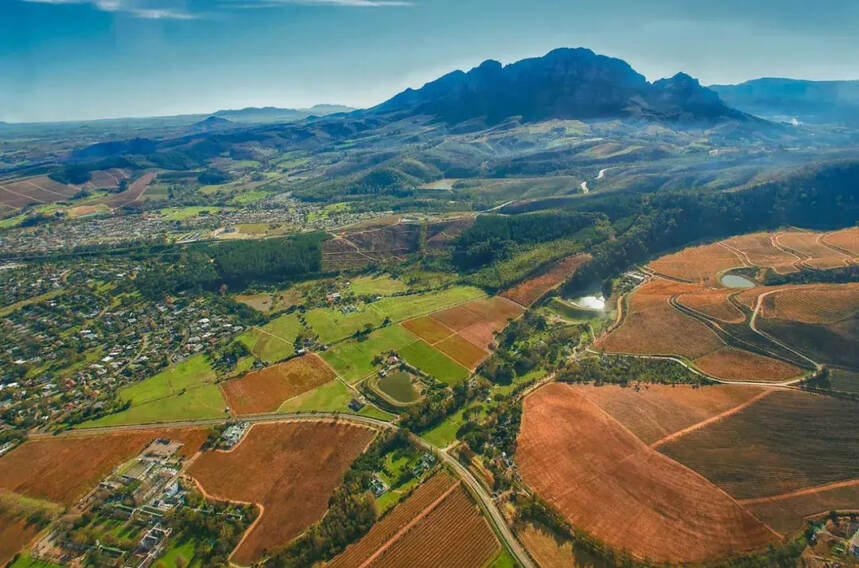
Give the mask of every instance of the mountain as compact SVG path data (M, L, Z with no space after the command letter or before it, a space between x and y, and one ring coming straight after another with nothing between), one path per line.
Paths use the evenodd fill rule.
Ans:
M526 59L504 66L496 61L488 60L467 72L455 71L427 84L418 90L408 89L372 109L373 113L405 113L434 115L447 122L456 123L481 117L491 124L512 116L521 116L526 122L556 118L567 119L584 119L642 117L671 120L683 119L713 122L724 119L745 120L749 116L725 105L716 93L700 85L697 80L682 73L670 78L650 83L623 60L596 54L588 49L555 49L542 57Z
M188 131L195 132L208 132L222 130L236 125L233 121L215 116L210 116L205 119L197 122L188 127Z
M800 121L811 123L837 123L855 126L859 126L859 81L814 81L777 78L762 78L734 85L713 85L709 87L714 91L728 104L749 113L763 117L789 121L795 118Z
M313 116L326 116L332 114L353 111L353 108L340 105L319 104L310 108L302 109L293 109L273 107L250 107L234 110L220 110L214 113L213 116L230 120L235 122L260 123L293 122Z

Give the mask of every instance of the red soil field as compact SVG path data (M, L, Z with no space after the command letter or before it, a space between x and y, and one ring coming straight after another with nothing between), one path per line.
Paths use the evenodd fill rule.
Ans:
M743 290L732 298L751 310L755 308L758 296L762 293L772 290L774 288L768 287L756 287Z
M115 208L130 204L140 199L148 186L155 177L157 173L152 172L144 174L129 184L128 189L107 199L105 202L110 206Z
M116 168L92 171L90 180L85 184L94 189L114 189L118 187L121 180L127 180L129 176L127 171Z
M542 275L525 281L502 293L500 295L527 307L534 303L550 290L572 276L579 267L592 258L590 254L579 254L581 255L570 256L563 259Z
M730 301L728 297L732 294L736 293L736 290L728 289L720 289L706 289L699 292L688 293L681 295L678 299L679 303L689 308L699 312L711 318L716 319L730 323L741 323L745 321L745 314Z
M322 422L281 422L254 424L241 443L231 451L218 451L202 453L187 470L208 497L217 499L259 504L262 508L261 515L234 552L231 560L240 565L250 565L261 559L264 550L273 551L287 544L324 514L330 497L354 459L362 452L373 437L372 429L342 423Z
M739 255L718 243L687 248L676 253L664 256L651 262L649 266L654 272L670 277L691 282L712 285L717 284L717 277L718 273L737 267L748 265Z
M71 505L85 495L116 467L140 453L153 439L160 437L185 442L180 454L187 458L197 452L209 433L208 428L191 428L185 429L128 431L110 434L55 437L28 441L0 458L0 488L29 496Z
M720 379L734 381L748 381L781 382L798 377L804 373L802 369L782 361L747 351L730 347L725 347L694 360L696 368L709 375Z
M0 183L0 202L7 205L17 208L33 203L50 203L71 198L77 192L76 188L59 183L46 176L38 176L7 181Z
M762 393L764 389L760 387L740 385L719 385L696 388L686 385L645 385L638 391L632 388L609 385L597 387L588 385L572 387L580 394L598 406L647 444L651 444L669 435L731 410L746 403Z
M689 433L660 447L659 451L700 473L738 499L750 499L773 496L827 484L859 478L859 430L848 426L854 423L859 412L859 402L818 395L791 389L778 389L757 402L730 416Z
M425 482L410 496L398 505L374 525L367 534L356 543L350 546L327 565L332 568L354 568L363 564L381 547L388 543L399 531L444 495L453 484L455 480L445 473L439 473Z
M560 543L555 535L533 525L529 524L517 532L517 537L529 554L537 563L540 568L568 568L581 566L576 563L572 546L569 542Z
M831 269L849 265L850 260L849 256L822 243L821 240L824 235L819 233L793 231L778 233L775 238L778 245L794 252L804 259L802 263L816 269Z
M836 484L805 492L788 494L767 499L748 502L743 502L744 506L753 512L757 517L777 531L785 535L799 531L804 527L804 518L827 513L832 510L856 510L859 503L859 481L855 480L848 484Z
M521 306L505 298L495 296L489 298L481 299L445 310L431 314L432 318L454 330L467 341L483 349L487 349L494 339L494 333L506 327L508 320L519 316L524 310Z
M760 316L768 318L776 318L814 324L826 324L838 322L856 313L859 309L859 284L855 283L845 284L816 284L773 288L783 290L770 294L764 298Z
M38 525L34 524L28 524L26 520L18 517L10 512L6 512L0 511L0 566L6 566L9 561L31 540L37 535L40 529Z
M403 327L430 344L436 343L446 338L454 333L454 331L431 317L428 316L407 321L402 323Z
M500 548L498 540L479 510L462 487L458 484L445 498L391 543L369 562L361 563L360 568L367 566L377 568L435 568L442 566L449 568L482 568L493 558Z
M798 270L794 264L802 260L797 256L776 247L773 242L774 234L768 233L757 233L733 237L721 242L741 252L740 256L750 264L761 267L770 267L776 272L782 274L794 272Z
M571 524L592 534L612 547L623 548L640 557L646 556L654 561L693 562L723 558L763 547L775 541L775 534L706 479L653 450L569 385L550 383L531 394L525 400L516 458L523 480L563 514Z
M647 354L678 355L693 358L705 355L722 347L724 343L707 326L673 308L668 302L674 294L681 294L701 290L697 285L679 283L661 279L652 279L634 292L629 300L629 312L622 325L600 341L597 345L609 352Z
M485 350L471 343L459 335L452 335L449 337L434 345L434 347L468 369L472 370L489 354Z
M859 227L853 227L826 234L822 239L825 244L836 247L853 255L854 258L859 257Z
M222 387L229 405L239 415L264 413L276 411L284 401L335 379L335 373L315 354L308 354L285 362L247 373L241 378L223 383Z

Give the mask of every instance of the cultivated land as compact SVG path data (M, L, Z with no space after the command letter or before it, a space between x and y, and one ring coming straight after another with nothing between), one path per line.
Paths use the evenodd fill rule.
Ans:
M415 490L413 494L399 504L374 525L366 535L326 565L332 568L352 568L361 566L377 553L380 549L389 547L398 537L402 536L401 531L407 528L412 521L437 506L457 480L444 473L439 473L427 480Z
M287 543L324 514L329 498L352 462L364 449L373 437L373 431L364 427L332 422L280 422L254 425L239 445L230 451L216 451L203 454L189 467L189 473L198 483L206 495L217 499L260 504L262 514L233 554L232 560L241 565L249 565L261 559L265 550L273 550Z
M649 268L655 272L672 278L690 282L713 286L718 284L718 274L733 268L742 267L747 265L744 259L734 251L718 243L686 248L676 253L660 257L649 264Z
M647 444L653 444L673 434L742 407L768 391L762 387L726 384L695 388L685 385L670 386L666 385L645 385L638 389L609 385L597 387L586 385L574 387L575 391L594 403Z
M517 532L517 536L529 553L541 568L570 568L576 566L572 543L560 541L556 536L548 531L528 523Z
M372 276L362 276L350 280L349 290L357 295L378 295L387 296L408 291L409 287L404 282L392 278L386 275L376 275Z
M449 384L455 384L466 378L469 374L468 370L420 339L403 348L398 353L410 364L437 379Z
M745 314L729 300L729 296L736 293L736 290L715 288L683 294L677 297L679 304L701 313L710 318L729 323L743 323L746 319Z
M29 522L25 516L20 516L15 514L11 511L4 511L0 510L0 563L4 566L21 550L22 546L34 538L41 529L38 524Z
M43 204L66 200L70 198L78 191L76 187L59 183L46 176L36 176L0 182L0 204L18 209L30 204Z
M723 241L724 245L737 252L742 259L748 264L764 268L770 268L780 274L795 272L799 269L795 265L802 260L799 256L778 247L775 240L776 235L771 233L755 233L746 235L737 236Z
M571 523L611 545L657 561L691 562L725 557L763 547L775 541L774 534L710 482L653 450L570 386L551 382L525 398L516 460L524 480L542 497L558 508Z
M188 429L150 430L33 440L27 442L0 458L0 488L30 497L44 499L67 505L71 505L91 490L115 467L135 456L156 438L166 438L183 442L182 455L187 458L196 452L208 436L208 428L190 428Z
M855 421L859 407L857 402L791 390L778 390L736 413L660 446L659 451L702 474L738 499L768 497L835 482L859 479L859 431L844 426Z
M730 381L756 381L777 383L800 377L805 371L795 366L773 358L731 347L724 347L698 358L694 362L696 367L703 372L711 376Z
M849 254L855 259L859 257L859 227L853 227L826 234L822 239L823 243Z
M777 531L785 535L789 535L801 530L807 517L823 515L832 510L855 510L859 499L859 479L852 482L832 484L817 488L811 488L790 494L769 498L747 500L740 503L753 512L757 517Z
M371 333L362 340L349 340L338 344L322 353L321 357L342 377L349 382L353 383L374 372L375 368L373 360L376 356L393 350L398 352L418 339L399 325L391 325L379 329Z
M786 249L802 258L802 264L815 269L827 269L847 266L850 262L850 256L826 245L823 241L824 234L795 231L778 233L775 238L774 243L781 248Z
M504 292L500 295L524 306L529 306L538 300L545 294L572 276L576 270L590 259L592 255L584 254L567 257L557 263L544 273L534 278L527 280Z
M363 567L394 568L406 566L418 568L435 568L439 566L448 566L452 568L481 568L494 557L500 548L500 544L484 518L465 490L459 483L446 490L441 498L436 500L371 555L369 559L359 565Z
M333 372L316 354L308 354L291 360L248 373L240 378L223 383L222 387L228 403L232 410L238 414L256 414L276 411L284 401L330 381L335 377Z
M294 342L303 327L298 319L298 315L294 313L281 316L258 328L252 328L238 338L249 350L252 354L268 362L275 362L294 354Z
M483 299L431 314L434 319L452 329L465 339L481 348L488 349L494 338L494 334L506 327L508 320L516 318L524 311L521 306L505 298L497 296Z

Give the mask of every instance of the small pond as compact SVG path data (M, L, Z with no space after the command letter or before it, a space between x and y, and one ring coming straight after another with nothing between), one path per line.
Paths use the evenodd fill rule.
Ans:
M589 295L573 299L573 303L581 307L593 310L603 310L605 307L605 299L603 295L599 294L600 295Z
M419 394L412 384L412 380L409 374L402 372L395 372L379 379L378 384L379 390L393 399L394 401L402 403L409 403L418 400Z
M755 283L747 278L736 274L731 274L729 273L722 276L720 280L722 285L728 288L750 288L755 287Z

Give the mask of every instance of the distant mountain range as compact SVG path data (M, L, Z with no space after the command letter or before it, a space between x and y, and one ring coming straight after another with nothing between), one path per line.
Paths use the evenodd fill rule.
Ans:
M220 110L212 114L212 116L236 122L266 123L289 122L300 120L313 116L325 116L338 113L351 112L355 108L339 105L319 104L309 108L295 109L272 107L250 107L234 110Z
M769 119L787 121L794 119L809 123L838 123L851 126L859 126L859 81L813 81L777 78L762 78L734 85L714 85L710 86L726 103L741 110Z
M374 114L400 113L433 115L447 122L456 123L478 118L492 124L517 115L527 122L556 118L569 119L593 119L638 117L658 119L714 122L722 120L750 120L750 116L724 104L717 93L700 85L697 80L683 73L651 83L623 60L596 54L590 49L555 49L542 57L526 59L504 66L495 60L488 60L467 72L454 71L416 90L408 89L370 110Z

